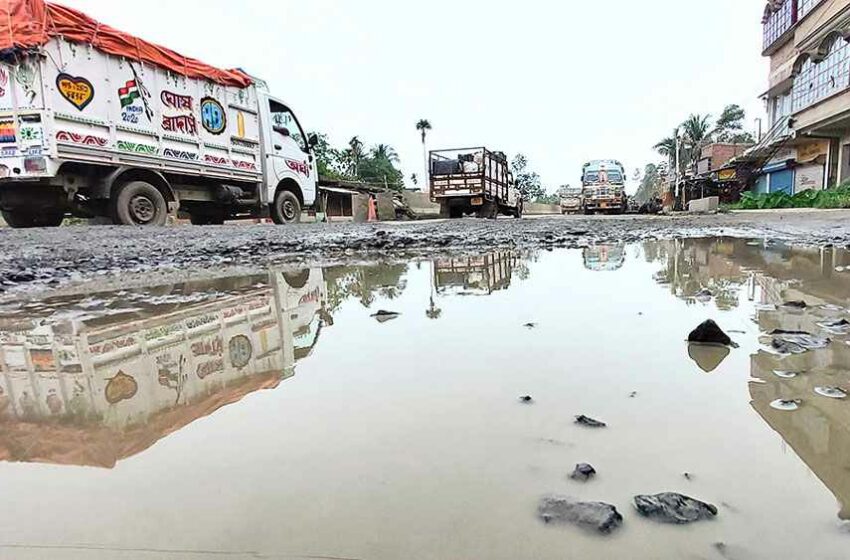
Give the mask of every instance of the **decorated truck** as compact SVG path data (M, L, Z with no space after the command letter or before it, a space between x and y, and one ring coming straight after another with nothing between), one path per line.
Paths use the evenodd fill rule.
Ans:
M297 272L270 271L269 275L216 282L213 299L182 298L178 291L153 298L159 303L142 305L133 300L117 309L114 302L105 316L93 311L86 317L54 320L48 317L22 319L16 315L0 316L0 460L112 467L120 460L141 452L160 439L256 391L276 388L282 381L294 375L296 362L311 355L324 325L332 321L325 310L326 290L322 269L307 269Z
M459 218L469 214L474 214L481 218L495 218L499 213L521 218L523 210L523 201L515 185L515 181L504 153L491 151L485 148L466 149L439 150L430 152L430 193L431 201L440 205L441 216L445 218Z
M623 166L619 161L611 160L595 160L584 165L582 172L582 209L585 214L600 212L623 214L627 210L628 202L625 190L625 171Z
M289 105L269 93L266 83L239 70L221 70L105 26L74 10L38 0L10 0L0 11L8 25L0 38L0 212L12 227L58 226L68 214L83 217L106 217L119 224L162 225L179 210L196 224L216 224L236 217L269 217L279 224L298 222L303 208L313 205L316 198L317 170L313 149L317 137L307 135Z

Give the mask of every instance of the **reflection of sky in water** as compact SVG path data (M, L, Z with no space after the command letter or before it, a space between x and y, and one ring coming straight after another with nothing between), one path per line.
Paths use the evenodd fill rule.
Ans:
M149 321L150 326L201 305L216 305L244 297L251 327L227 327L221 346L205 345L204 372L217 372L215 360L224 359L224 372L179 384L179 360L160 360L147 385L140 376L137 390L123 377L111 389L120 402L106 407L110 419L132 404L145 422L120 425L51 420L47 399L102 395L107 378L87 377L84 358L74 385L58 376L4 373L4 383L25 384L42 405L44 418L8 419L0 431L1 471L11 508L0 509L0 543L95 543L106 547L184 550L254 550L263 554L365 558L563 558L565 547L581 558L710 558L719 539L755 558L842 558L847 544L834 527L836 513L850 498L850 402L818 396L816 387L847 387L850 351L840 334L829 348L787 358L763 351L759 336L775 328L818 330L818 324L844 315L850 288L834 268L846 261L844 253L750 247L744 241L712 240L651 243L623 251L620 270L604 275L589 269L583 251L488 256L461 267L449 262L373 267L340 267L311 271L302 287L289 286L274 274L204 286L199 299L188 288L157 296L159 304L149 309L139 298L96 296L104 305L47 305L38 312L74 317L74 309L109 317L60 332L91 335L103 329ZM540 525L532 514L539 495L552 492L614 503L626 517L626 529L610 540ZM629 502L634 493L681 491L721 506L717 522L687 529L660 527L636 519ZM683 342L688 332L707 318L714 318L741 347L728 353L696 354ZM73 467L83 445L119 458L112 470ZM592 485L571 485L564 477L577 462L591 462L602 474ZM806 299L815 307L805 312L757 311L758 304L779 304L786 299ZM610 424L602 433L574 429L574 415L587 414ZM244 369L233 369L229 339L238 333L250 339L253 352L236 344ZM17 340L9 327L25 324L17 317L0 317L3 345ZM802 401L797 411L773 410L769 404L780 399ZM401 313L397 320L381 324L370 316L380 309ZM20 354L6 352L6 363L21 371ZM535 406L519 406L517 396L533 395ZM180 341L162 347L179 355ZM77 439L55 439L69 428ZM785 380L774 371L801 372ZM50 455L51 444L68 453ZM485 296L461 297L466 290Z

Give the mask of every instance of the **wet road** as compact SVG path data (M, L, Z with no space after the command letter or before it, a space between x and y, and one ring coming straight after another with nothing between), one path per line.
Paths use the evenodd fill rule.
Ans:
M850 329L839 320L850 319L850 252L832 248L793 248L785 243L714 238L605 244L570 250L494 251L389 264L278 269L224 279L4 304L0 309L0 474L8 507L0 509L0 556L19 558L439 558L846 559L850 510L850 401L833 397L850 388ZM624 526L609 536L542 523L535 514L540 497L554 493L614 504L624 517ZM631 502L636 494L678 491L718 506L717 518L689 526L664 526L638 516ZM711 317L739 344L735 349L689 348L683 341L690 329ZM826 347L788 356L770 348L775 330L808 332L831 339ZM585 484L568 479L575 464L590 462L599 474ZM572 422L581 413L605 421L609 428L591 431ZM792 410L770 406L779 400L795 403ZM806 308L782 306L790 300L806 301Z
M481 221L474 219L412 223L389 223L373 225L304 225L290 228L242 225L203 228L186 226L157 229L120 228L103 226L29 230L0 229L0 298L89 282L102 289L182 281L189 277L216 277L261 271L268 263L321 264L360 262L366 259L390 259L476 252L495 249L578 248L594 243L633 242L655 239L725 235L793 240L799 243L850 245L850 211L794 211L747 213L707 216L645 217L551 217L516 220Z

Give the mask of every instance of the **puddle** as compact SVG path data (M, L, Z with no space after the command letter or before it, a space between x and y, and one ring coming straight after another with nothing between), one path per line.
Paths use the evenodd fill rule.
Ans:
M390 265L277 270L254 276L44 301L0 308L0 470L7 507L0 509L0 556L69 558L252 557L393 559L480 558L718 558L731 551L746 551L746 558L839 558L847 552L847 537L837 520L850 520L850 399L850 349L846 326L850 296L849 253L832 249L795 249L782 245L712 238L521 254L506 252ZM539 522L536 505L547 494L614 505L624 517L624 526L610 536ZM721 507L716 519L685 527L663 526L639 517L631 502L634 495L679 492ZM692 329L710 317L732 336L739 348L690 346L683 341ZM771 345L773 332L804 333L827 342L779 354ZM598 476L582 485L567 478L580 463L593 464ZM606 428L591 430L574 423L580 414L606 422Z

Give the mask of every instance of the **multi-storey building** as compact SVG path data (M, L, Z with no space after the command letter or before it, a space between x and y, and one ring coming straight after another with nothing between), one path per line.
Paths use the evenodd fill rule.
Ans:
M850 42L850 0L770 0L766 6L763 21L763 54L770 58L769 86L763 96L767 104L769 130L755 151L763 158L758 167L757 191L793 193L808 189L821 189L831 187L850 179Z

